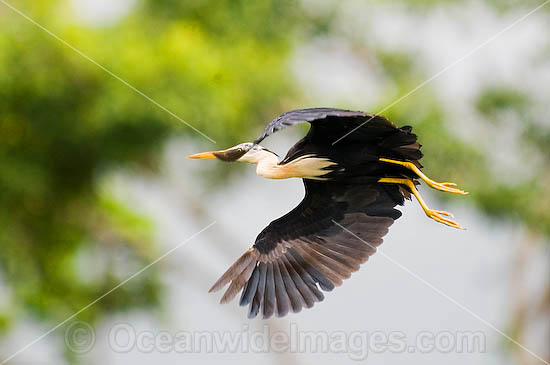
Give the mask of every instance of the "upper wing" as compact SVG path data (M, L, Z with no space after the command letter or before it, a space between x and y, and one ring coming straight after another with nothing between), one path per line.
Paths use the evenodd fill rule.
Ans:
M255 317L260 311L265 319L275 314L284 317L289 311L298 312L304 307L311 307L325 298L320 290L329 291L340 285L372 255L395 219L401 216L401 212L393 208L398 204L403 204L403 196L397 186L385 184L351 185L333 182L323 182L304 180L307 195L296 208L284 216L272 222L259 234L253 247L237 260L209 290L216 291L231 283L221 300L221 304L230 301L243 288L239 305L249 305L249 318Z
M332 130L325 134L335 140L341 137L346 133L366 122L371 123L379 123L387 127L396 128L393 124L383 117L357 111L329 108L311 108L309 109L300 109L287 112L282 114L270 122L262 133L254 143L259 143L268 136L286 127L305 122L309 122L315 125L319 125L324 124ZM339 123L335 124L336 119Z

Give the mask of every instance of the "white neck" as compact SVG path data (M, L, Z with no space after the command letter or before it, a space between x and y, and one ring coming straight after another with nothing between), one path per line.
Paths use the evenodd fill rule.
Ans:
M260 176L274 179L281 178L286 178L279 175L280 169L279 162L279 158L274 154L267 151L262 151L257 153L255 157L257 156L256 161L251 162L257 164L256 173Z

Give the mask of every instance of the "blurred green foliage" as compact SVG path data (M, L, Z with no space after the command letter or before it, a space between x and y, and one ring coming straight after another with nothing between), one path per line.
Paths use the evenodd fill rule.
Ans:
M521 114L527 112L528 102L528 97L518 90L504 87L499 88L495 87L491 87L486 89L477 97L476 106L479 112L487 118L498 122L499 114L508 110L512 110Z
M160 255L151 239L152 228L147 221L116 201L101 181L113 168L154 169L164 139L175 134L185 134L211 144L207 140L87 60L0 3L0 192L0 271L10 299L9 308L0 308L0 330L8 329L9 322L29 314L55 325L109 290ZM110 27L90 27L74 22L69 1L20 1L13 5L108 69L175 113L183 116L222 147L241 139L250 125L267 119L282 93L289 89L285 75L285 64L294 23L295 4L290 1L205 1L195 2L163 1L143 1L130 15ZM80 314L79 318L93 321L108 313L153 305L158 302L160 288L153 266ZM87 269L81 262L96 262L98 266Z
M495 181L489 176L485 177L491 184L480 191L478 196L474 196L480 206L491 216L511 218L516 221L522 221L535 233L540 232L550 239L550 174L548 164L550 160L550 129L542 127L550 122L548 115L537 115L533 113L534 108L528 96L516 89L505 86L497 87L490 86L483 90L477 97L476 106L480 113L485 116L487 121L492 123L495 129L506 128L500 122L508 116L514 120L520 127L520 139L523 149L528 151L522 158L528 159L527 163L535 162L534 175L526 181L517 184L512 181Z

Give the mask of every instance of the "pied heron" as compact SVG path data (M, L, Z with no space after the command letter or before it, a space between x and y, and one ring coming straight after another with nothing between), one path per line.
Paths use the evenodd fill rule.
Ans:
M253 246L232 265L211 288L211 292L219 290L229 284L220 303L230 302L241 290L240 305L249 305L248 318L256 317L260 313L265 318L286 315L289 311L298 312L304 307L309 308L325 298L322 291L329 291L338 286L354 272L376 251L388 229L402 213L394 208L414 195L429 218L449 226L461 229L460 225L449 218L452 214L428 208L416 188L420 178L432 188L450 193L468 194L454 187L455 183L437 183L420 172L421 146L409 125L399 128L382 116L353 111L329 108L313 108L289 111L271 121L257 140L224 150L193 154L189 158L216 159L228 162L238 161L257 165L257 174L270 179L302 178L305 186L305 196L299 205L284 216L273 221L259 234ZM263 139L287 126L303 122L309 122L311 126L307 135L293 146L282 160L273 152L259 145Z

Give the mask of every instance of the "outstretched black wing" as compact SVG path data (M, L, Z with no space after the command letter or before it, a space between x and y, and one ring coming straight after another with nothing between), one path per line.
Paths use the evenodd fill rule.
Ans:
M394 130L395 126L384 117L362 112L331 108L310 108L308 109L300 109L287 112L282 114L270 122L262 133L254 143L259 143L268 136L286 127L305 122L312 123L313 126L323 129L322 135L331 138L331 142L335 141L346 133L358 127L364 123L375 124Z
M300 204L286 215L272 222L259 234L253 247L237 260L209 291L216 291L231 283L221 300L221 304L231 301L242 288L240 306L249 305L249 318L255 317L260 313L266 318L286 315L289 311L298 312L304 307L311 308L315 302L324 300L321 290L328 291L339 285L361 266L382 242L382 238L396 219L401 216L401 212L393 208L399 204L403 204L404 198L398 187L387 184L350 185L344 183L304 180L306 195Z

